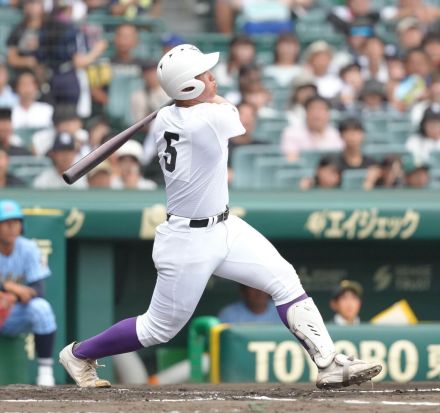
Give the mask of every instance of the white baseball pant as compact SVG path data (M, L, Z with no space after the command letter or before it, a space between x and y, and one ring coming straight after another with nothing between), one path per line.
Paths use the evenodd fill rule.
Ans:
M286 304L305 293L294 267L286 261L266 238L245 222L236 216L230 216L228 220L217 224L213 223L204 228L190 228L189 219L173 216L167 221L157 227L153 250L153 258L158 274L157 281L148 311L137 318L136 330L139 341L146 347L168 341L176 335L190 319L212 274L250 286L266 292L271 295L276 305Z

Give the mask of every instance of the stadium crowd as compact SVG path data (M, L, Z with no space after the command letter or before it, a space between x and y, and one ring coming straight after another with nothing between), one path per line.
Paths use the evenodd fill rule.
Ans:
M247 133L230 141L230 186L240 189L351 188L440 187L440 1L406 0L387 1L371 0L208 0L196 2L211 11L217 32L192 34L167 32L163 25L162 0L0 0L0 187L151 189L163 185L153 142L146 129L84 178L69 187L62 182L61 174L67 167L118 132L167 102L168 98L160 87L156 75L157 60L166 51L179 44L194 42L205 51L222 50L221 62L213 69L220 93L237 106Z

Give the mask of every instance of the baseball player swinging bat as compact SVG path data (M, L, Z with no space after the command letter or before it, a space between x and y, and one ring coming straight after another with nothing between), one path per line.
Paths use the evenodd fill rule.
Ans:
M131 138L134 134L154 120L159 110L174 103L174 100L171 100L159 109L153 112L133 125L118 134L92 151L73 165L63 173L63 178L66 183L70 185L74 183L79 179L106 159Z

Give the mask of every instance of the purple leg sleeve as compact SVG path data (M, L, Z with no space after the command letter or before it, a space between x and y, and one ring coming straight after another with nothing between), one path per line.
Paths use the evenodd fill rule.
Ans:
M93 337L81 342L74 347L73 352L74 356L81 359L97 359L112 355L113 355L135 351L144 348L137 338L136 327L136 321L137 317L133 317L121 321L99 334Z
M287 320L287 312L290 307L294 304L307 298L309 296L305 293L288 303L281 305L277 306L277 309L279 316L283 322L286 326L286 327L290 329L290 327Z

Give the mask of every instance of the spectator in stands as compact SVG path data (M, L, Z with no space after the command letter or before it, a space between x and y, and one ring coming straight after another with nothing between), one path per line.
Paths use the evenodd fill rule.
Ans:
M130 189L149 190L153 190L157 188L157 184L150 180L143 178L141 172L143 153L142 145L138 142L134 140L130 140L115 152L119 166L120 176L113 179L110 186L114 189Z
M307 190L315 188L332 189L341 187L342 175L342 171L341 166L338 160L333 156L326 156L321 158L316 168L314 177L305 177L300 180L299 184L299 188L303 190Z
M97 41L87 49L84 40L80 32L72 20L72 5L70 0L60 0L56 4L42 28L40 36L40 47L38 51L38 61L49 69L50 77L49 81L51 90L51 96L54 102L55 106L61 104L71 104L76 106L79 102L81 93L89 94L88 88L81 87L77 72L85 68L91 64L104 52L107 47L107 42L101 39Z
M257 109L251 104L246 102L242 102L236 106L240 116L240 120L246 130L245 134L230 139L228 148L229 152L228 161L229 171L228 169L229 182L232 182L233 178L232 162L233 154L237 147L244 145L249 145L262 144L263 142L254 139L253 135L256 127L257 121Z
M328 19L335 27L338 31L345 32L348 24L352 23L360 19L364 19L371 24L379 23L380 17L379 13L372 8L371 0L347 0L344 5L338 5L334 7L329 14Z
M424 114L420 124L419 133L409 137L406 143L407 150L412 153L412 154L416 160L425 163L429 163L431 152L440 150L440 106L435 106L427 109Z
M360 324L359 312L360 312L362 304L363 288L358 282L349 280L342 280L334 292L330 304L331 309L335 312L333 320L334 323L340 325L356 325Z
M214 67L213 72L215 75L218 86L232 87L237 86L239 72L241 67L252 64L254 62L256 54L256 49L253 41L250 37L243 35L239 35L233 37L229 45L229 52L226 64L221 62Z
M387 99L384 87L382 83L375 80L370 80L365 82L363 87L360 92L358 104L357 111L360 115L365 116L379 114L384 114L393 110L387 105Z
M158 80L156 71L157 65L157 61L147 61L142 63L142 69L144 85L144 88L137 90L132 93L130 98L131 104L131 111L133 115L133 120L137 121L143 118L150 113L158 109L166 103L170 99L161 87Z
M101 116L96 117L91 119L88 129L89 137L89 144L91 149L94 149L101 145L104 137L109 134L111 134L111 128L109 123L107 119Z
M391 188L402 187L404 180L404 173L402 169L402 163L400 157L392 154L390 154L383 159L381 163L375 166L371 166L368 170L364 185L364 190L369 190L373 188Z
M297 160L301 152L310 150L333 151L339 151L343 149L343 142L338 132L330 123L330 106L327 100L320 96L315 96L308 99L305 104L306 114L306 120L304 125L288 126L283 132L281 142L282 150L288 160L293 161Z
M128 19L145 15L149 15L155 17L161 16L161 0L148 0L144 1L134 0L125 1L121 0L111 0L111 13L116 16L123 16Z
M11 118L11 110L7 108L0 108L0 144L7 152L9 156L26 155L30 155L30 152L28 150L21 146L21 141L18 136L13 134L13 130Z
M4 148L0 146L0 188L13 187L24 187L26 183L12 174L8 173L9 160L9 156L7 152Z
M289 123L292 124L302 124L305 122L306 114L305 108L304 106L306 101L310 98L317 95L317 88L314 82L314 77L306 73L302 73L302 74L295 78L294 81L292 91L292 95L286 111L286 115Z
M104 63L100 64L99 72L105 76L94 79L90 78L91 92L94 102L101 106L109 103L109 88L111 81L115 82L118 78L125 82L127 87L129 87L128 83L129 79L142 79L141 60L134 57L134 51L138 43L138 34L135 26L125 23L117 27L114 36L114 40L115 52L106 68ZM129 99L126 104L129 105ZM123 97L119 96L120 100Z
M241 297L240 301L232 303L221 309L218 315L219 320L223 323L258 322L279 322L279 317L275 306L270 296L266 293L257 289L240 284L239 288Z
M348 118L340 122L339 126L339 130L341 137L344 142L344 149L342 153L336 157L340 165L342 171L350 169L366 169L376 164L376 162L371 158L362 153L362 147L364 139L364 129L362 124L357 118Z
M56 134L65 132L74 137L76 146L78 150L77 160L90 152L90 147L88 139L88 132L83 127L82 119L77 115L76 108L71 105L60 105L55 108L53 116L53 127L36 132L32 137L32 144L34 155L43 156L49 151L53 144Z
M176 46L187 43L184 38L183 38L179 35L175 33L167 33L161 38L162 54L162 55L166 54L169 51Z
M376 36L372 36L366 40L364 50L363 48L364 54L359 59L363 78L367 80L372 79L385 83L388 81L388 69L385 57L385 46L383 40Z
M243 92L249 88L247 86L257 84L263 88L265 87L262 81L263 79L263 74L262 67L254 63L251 63L240 67L238 75L238 89L232 89L225 93L225 98L236 106L239 103L243 100Z
M412 49L421 47L424 36L424 32L422 26L417 18L413 17L406 17L401 20L397 25L396 31L398 36L398 47L401 54L403 54Z
M18 96L18 102L12 109L12 124L14 129L25 128L47 128L52 125L53 107L47 103L37 101L39 92L38 82L34 73L30 71L23 71L17 76L15 88Z
M270 2L265 1L253 0L238 1L234 0L216 0L215 7L215 16L217 27L219 32L229 34L233 32L235 27L235 20L237 15L240 14L242 24L241 31L250 35L267 33L270 34L278 34L284 32L291 32L293 27L290 7L294 1L290 0L274 0Z
M342 81L342 85L341 90L338 97L338 106L340 110L351 113L355 113L358 109L358 99L362 90L364 85L364 81L362 77L360 65L356 63L352 63L343 67L340 72L340 77Z
M110 164L108 161L104 161L98 165L90 171L87 175L88 187L91 188L110 188L111 186L112 169Z
M399 20L408 17L416 17L424 26L426 28L440 18L440 9L436 6L426 4L424 0L399 0L396 6L390 6L386 7L382 14L382 17L388 20Z
M430 177L429 173L430 169L429 164L425 162L419 162L412 156L407 156L402 159L403 164L403 168L405 175L405 187L410 188L425 188L429 185Z
M426 98L428 92L426 86L429 83L432 70L431 62L428 56L420 47L419 49L412 49L407 52L404 58L404 62L406 75L395 88L391 103L398 110L402 112L407 110L418 101Z
M423 49L430 59L433 70L440 70L440 33L428 33L424 38L422 44Z
M0 107L5 108L10 108L18 103L18 98L12 88L9 84L9 74L8 69L6 65L0 62Z
M44 13L43 0L25 0L23 4L23 19L11 32L7 40L7 55L8 65L15 70L29 69L33 71L38 69L37 51L39 47L39 41L40 31L43 23Z
M440 73L438 72L433 74L428 90L429 96L428 94L427 99L422 100L413 106L410 113L411 121L414 126L419 126L425 112L429 107L433 107L440 106Z
M76 189L84 189L88 187L87 181L85 177L80 178L79 180L72 185L67 185L62 178L62 173L73 164L77 153L74 137L66 132L56 134L51 150L47 154L52 160L53 166L41 172L35 179L33 183L33 187L39 189L54 189L58 188L63 189L71 188Z
M275 44L273 64L264 67L264 75L274 80L278 86L283 87L291 85L292 81L303 71L302 67L298 62L300 47L298 39L292 33L284 33L279 35Z
M252 105L256 108L259 118L270 118L277 117L279 113L276 109L270 107L272 102L272 95L270 91L261 83L257 82L248 82L242 87L241 92L242 101L248 103Z
M330 66L333 56L333 50L327 42L321 40L313 43L304 51L304 59L306 63L306 68L314 78L314 81L317 87L319 94L325 98L332 99L340 92L342 85L341 79L330 72Z

